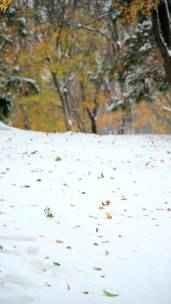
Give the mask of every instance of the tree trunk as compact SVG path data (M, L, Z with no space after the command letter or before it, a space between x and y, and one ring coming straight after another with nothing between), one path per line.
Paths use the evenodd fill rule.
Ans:
M157 43L158 46L161 52L163 58L166 75L169 85L171 85L171 31L170 18L169 13L168 4L166 0L163 0L154 10L152 14L152 18L153 30Z
M96 121L97 123L96 110L92 110L94 111L92 112L88 109L87 108L87 112L90 119L91 125L91 131L93 134L97 134L97 124Z
M119 130L119 134L128 134L132 133L132 113L131 106L128 100L126 100L125 99L124 104L122 108L122 117L121 124Z
M30 128L30 123L29 118L28 111L27 107L21 104L20 103L20 107L23 117L24 125L24 129L27 130L31 129Z
M57 91L61 102L64 115L66 129L67 131L71 131L72 127L71 111L70 108L67 93L64 88L64 92L62 92L56 75L53 71L52 73L52 77Z

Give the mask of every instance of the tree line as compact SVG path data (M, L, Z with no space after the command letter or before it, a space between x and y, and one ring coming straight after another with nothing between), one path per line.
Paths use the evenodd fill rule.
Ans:
M45 124L48 131L62 131L69 130L98 133L125 133L132 132L135 106L146 104L155 115L158 121L162 121L168 131L171 130L170 123L171 51L170 5L170 1L140 0L133 1L129 0L116 1L106 0L57 0L22 0L5 0L0 5L0 33L0 119L4 120L11 109L13 104L13 113L8 120L13 119L18 125L22 125L26 129L43 129ZM160 114L158 108L158 103L162 110ZM144 119L140 114L140 120Z

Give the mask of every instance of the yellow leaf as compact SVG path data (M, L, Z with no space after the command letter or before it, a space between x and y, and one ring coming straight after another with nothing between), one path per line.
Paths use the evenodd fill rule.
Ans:
M1 4L0 5L0 11L1 11L5 12L12 2L12 0L3 0Z
M113 218L112 213L108 212L110 213L106 213L106 215L107 219L111 220Z

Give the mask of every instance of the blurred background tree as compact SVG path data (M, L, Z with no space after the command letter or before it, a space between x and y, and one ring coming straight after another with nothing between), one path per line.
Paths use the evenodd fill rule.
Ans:
M1 12L0 35L0 87L1 91L0 100L0 118L17 127L51 132L56 131L62 132L67 130L98 133L140 133L144 132L163 133L170 133L171 129L170 98L170 83L168 73L169 66L163 54L158 38L159 33L170 57L170 22L165 29L162 21L163 15L169 17L169 1L124 1L98 0L94 1L84 0L32 0L28 1L14 0L9 7ZM12 113L7 120L6 115L14 104Z

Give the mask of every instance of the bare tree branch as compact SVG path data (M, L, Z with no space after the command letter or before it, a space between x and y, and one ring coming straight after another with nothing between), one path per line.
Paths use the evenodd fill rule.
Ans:
M84 26L89 26L89 25L101 20L107 17L113 15L111 14L113 13L109 12L107 13L106 13L102 15L101 15L95 19L93 19L93 20L89 22L84 24Z
M75 27L77 29L83 29L90 32L98 34L107 40L114 46L115 46L115 44L112 39L113 38L111 38L103 32L100 30L96 28L88 27L90 26L83 25L79 23L71 22L69 22L69 25Z

